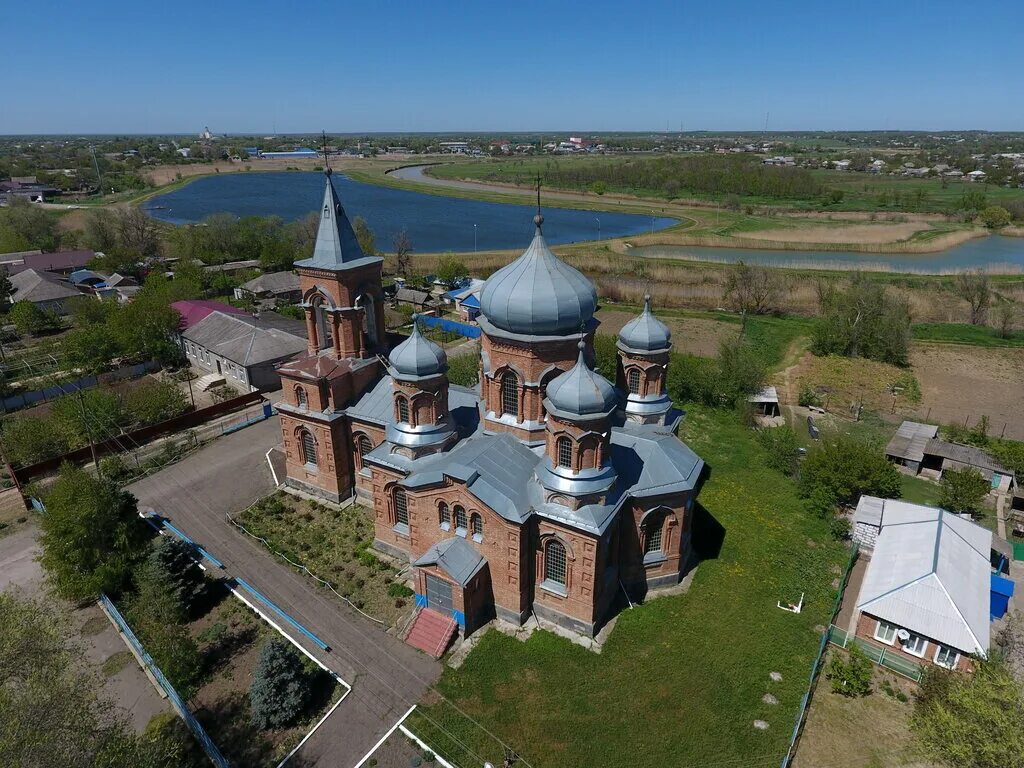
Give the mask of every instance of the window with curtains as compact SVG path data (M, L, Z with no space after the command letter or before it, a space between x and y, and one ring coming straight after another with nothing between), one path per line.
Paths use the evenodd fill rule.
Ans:
M501 378L501 403L502 413L516 417L519 415L518 394L518 387L519 383L517 374L511 371L506 371Z

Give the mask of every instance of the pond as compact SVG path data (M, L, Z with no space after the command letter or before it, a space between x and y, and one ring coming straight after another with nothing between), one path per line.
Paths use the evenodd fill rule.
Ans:
M686 246L645 246L632 248L627 252L632 256L726 263L744 262L749 264L806 269L829 269L879 271L927 274L944 274L982 268L994 273L1012 274L1024 272L1024 238L993 235L967 241L948 250L932 253L869 253L840 251L766 250Z
M381 250L390 250L393 236L405 227L416 252L466 252L525 248L533 234L534 207L439 196L358 182L337 173L333 177L336 190L350 218L365 217ZM195 223L212 214L225 212L240 216L278 216L287 221L298 219L320 207L323 191L323 174L315 172L256 172L224 174L200 178L179 189L148 199L141 207L153 217L174 224ZM669 227L678 222L672 218L560 208L545 208L544 234L550 244L563 244L607 238L636 235Z

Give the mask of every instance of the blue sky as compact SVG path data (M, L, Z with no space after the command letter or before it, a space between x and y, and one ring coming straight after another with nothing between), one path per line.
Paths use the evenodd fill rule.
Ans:
M932 1L775 2L536 2L277 2L222 0L162 2L99 0L1 0L0 29L4 52L0 75L0 133L197 132L207 125L216 132L587 130L751 130L768 126L771 130L874 129L957 129L1024 130L1024 1L998 0L977 4Z

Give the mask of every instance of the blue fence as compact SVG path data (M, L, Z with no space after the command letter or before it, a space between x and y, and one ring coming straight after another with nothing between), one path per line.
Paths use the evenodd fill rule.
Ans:
M181 697L159 669L113 603L107 596L102 594L99 601L136 652L165 693L173 706L186 723L212 762L219 768L230 768L229 764L203 727L194 717Z
M234 578L235 583L246 591L257 600L272 610L279 616L319 648L325 651L330 651L330 646L292 617L275 603L253 587L241 578Z
M161 366L155 361L148 362L124 367L99 376L92 375L31 391L15 394L0 400L0 407L4 412L16 410L52 400L83 390L95 387L102 381L117 381L125 379L137 378L148 372L156 370Z
M443 331L454 333L473 339L480 338L481 332L479 327L443 318L419 315L418 321L428 327L437 328Z

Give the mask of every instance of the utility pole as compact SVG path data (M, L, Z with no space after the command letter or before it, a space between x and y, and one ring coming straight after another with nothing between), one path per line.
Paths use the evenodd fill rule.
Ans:
M81 410L83 424L85 427L94 466L98 475L102 476L96 450L95 444L93 440L92 433L86 408L82 389L78 386L77 391L77 397Z

